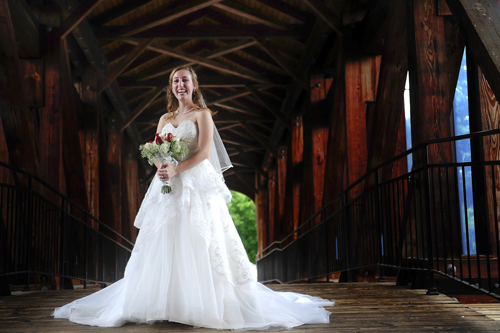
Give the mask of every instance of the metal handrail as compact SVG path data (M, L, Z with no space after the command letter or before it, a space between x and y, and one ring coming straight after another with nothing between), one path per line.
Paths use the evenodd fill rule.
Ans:
M332 273L345 273L349 281L356 270L378 268L380 281L384 281L384 269L394 269L422 274L429 294L436 294L435 273L471 287L500 300L500 234L498 222L500 197L496 194L496 182L500 176L500 160L445 163L429 163L429 146L439 144L500 134L500 129L464 135L427 141L371 169L284 238L271 244L259 253L257 262L259 281L287 283L329 278ZM381 169L414 153L419 153L419 166L408 172L380 183L379 176ZM475 199L469 203L466 192L471 190L470 186L482 188L478 195L489 193L488 211L480 211L484 200ZM370 177L373 181L360 196L350 197L351 190ZM474 222L468 218L470 206L474 209ZM336 202L334 212L323 213ZM475 238L471 232L480 232L481 238ZM472 252L472 241L477 245L476 252ZM314 222L321 215L321 221Z
M28 291L34 274L58 276L62 278L77 279L84 281L84 288L88 282L111 283L122 277L134 243L97 218L40 178L30 173L0 161L0 168L8 169L14 179L23 175L27 178L24 186L0 183L0 226L3 232L0 236L3 240L0 244L0 276L9 279L10 283L24 283ZM54 193L52 200L41 194L47 191ZM97 223L97 229L93 227L91 221ZM0 283L6 284L6 280L0 279ZM38 182L40 186L34 186L34 182ZM61 281L60 288L64 287Z
M276 245L280 245L288 239L292 237L308 224L321 214L328 208L337 201L341 199L344 195L370 177L375 172L377 172L384 167L398 160L423 149L430 145L440 143L458 141L473 138L492 135L496 134L500 134L500 129L495 129L493 130L483 131L452 137L429 140L425 141L414 147L372 168L346 188L340 195L330 201L322 207L309 218L281 240L279 241L275 241L258 253L256 257L259 259L263 257L265 252ZM421 170L419 168L415 171Z

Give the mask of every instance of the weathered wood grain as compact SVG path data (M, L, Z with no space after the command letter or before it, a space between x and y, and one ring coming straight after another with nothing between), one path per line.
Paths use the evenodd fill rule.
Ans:
M15 166L37 175L39 172L39 165L38 152L35 143L35 129L30 117L28 107L26 103L24 84L20 69L18 48L10 13L10 6L8 1L0 1L0 116L2 119L3 128L11 163Z
M499 311L499 304L477 305L465 305L445 295L431 296L426 295L426 290L398 287L390 283L324 283L316 284L267 285L275 291L292 291L335 300L335 306L325 308L332 313L329 324L305 325L294 328L292 332L436 332L491 332L500 330L500 325L495 314ZM53 331L76 332L102 332L102 328L79 325L63 319L54 319L50 315L54 308L95 292L95 289L81 290L17 293L12 296L0 297L0 332L44 332ZM171 322L158 322L153 325L140 325L130 324L117 328L106 328L106 332L148 332L153 331L176 332L188 331L205 332L221 332L213 329L197 328Z
M486 177L489 181L486 185L486 196L488 211L489 228L490 232L488 236L490 239L489 244L491 244L490 253L496 254L497 250L496 245L500 235L495 235L495 220L500 221L500 166L494 166L485 168L485 173ZM488 130L500 128L500 105L489 84L485 77L480 70L479 75L479 94L480 110L482 122L482 130ZM488 136L482 139L483 145L484 161L495 161L500 159L500 135L496 135Z

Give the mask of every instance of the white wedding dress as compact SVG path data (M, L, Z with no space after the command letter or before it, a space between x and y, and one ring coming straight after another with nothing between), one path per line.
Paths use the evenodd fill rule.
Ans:
M231 195L228 188L207 159L199 164L173 177L170 182L172 189L171 194L161 194L162 183L155 177L143 201L134 225L141 230L126 268L124 278L97 292L56 309L53 314L55 318L66 318L80 324L107 327L121 326L128 322L145 323L166 320L201 327L240 330L268 330L287 329L304 324L328 323L330 313L321 306L332 306L333 302L319 298L290 292L275 292L255 281L252 276L248 259L227 208ZM187 158L197 150L198 130L195 122L189 120L181 123L177 128L169 123L161 130L181 137L191 151Z

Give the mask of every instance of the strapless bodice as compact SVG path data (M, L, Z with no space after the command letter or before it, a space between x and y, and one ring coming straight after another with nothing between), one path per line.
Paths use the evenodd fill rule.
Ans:
M178 125L180 126L174 127L169 121L163 128L161 132L162 134L171 133L175 136L180 137L183 142L188 146L189 152L184 159L186 159L192 156L198 149L198 130L197 126L195 122L191 120L185 120Z

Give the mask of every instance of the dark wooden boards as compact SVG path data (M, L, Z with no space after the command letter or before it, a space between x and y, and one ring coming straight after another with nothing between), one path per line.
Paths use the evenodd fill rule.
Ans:
M426 290L398 287L391 283L322 283L313 284L267 285L272 289L278 291L292 291L335 300L335 306L325 308L332 312L329 324L305 325L294 328L292 332L439 332L491 332L500 330L500 323L490 318L493 312L498 310L498 304L486 306L467 306L445 295L431 296L426 295ZM0 332L46 332L53 331L76 332L102 332L104 328L79 325L63 319L54 319L50 315L54 308L95 292L96 289L18 293L12 296L0 297ZM148 332L153 331L176 332L184 331L203 332L221 332L213 329L199 328L195 329L191 326L167 322L162 322L151 325L140 325L130 324L117 328L106 328L105 332ZM473 311L477 307L479 311Z

